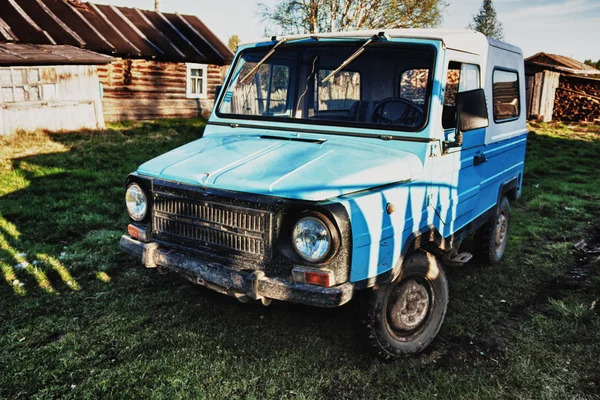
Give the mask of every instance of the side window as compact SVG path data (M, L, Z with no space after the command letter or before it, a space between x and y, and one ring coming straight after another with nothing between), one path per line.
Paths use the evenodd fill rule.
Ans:
M423 105L425 103L429 74L429 69L411 69L403 72L400 81L400 96L417 104Z
M462 64L461 66L459 86L459 92L468 91L480 88L480 71L478 65L470 64Z
M316 76L315 102L318 111L348 111L356 101L360 100L361 88L361 84L360 73L349 71L342 71L335 75L332 79L325 83L322 83L323 79L327 77L332 71L330 70L319 70Z
M456 97L459 92L470 91L481 87L480 72L479 65L455 62L450 62L448 68L445 90L442 117L442 125L444 129L452 129L456 128Z
M520 115L519 85L518 74L515 72L496 69L493 73L493 105L494 121L499 122L516 118Z

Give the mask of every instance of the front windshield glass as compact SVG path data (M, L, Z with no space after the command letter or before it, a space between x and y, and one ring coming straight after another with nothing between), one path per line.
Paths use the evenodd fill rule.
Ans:
M431 46L412 46L384 43L371 43L365 48L365 52L324 84L323 80L360 47L361 42L349 44L333 45L315 44L311 45L289 44L282 46L252 75L248 75L271 48L244 50L233 67L233 72L217 111L219 116L258 120L269 120L346 126L351 125L407 131L418 131L426 125L432 89L432 74L435 52Z

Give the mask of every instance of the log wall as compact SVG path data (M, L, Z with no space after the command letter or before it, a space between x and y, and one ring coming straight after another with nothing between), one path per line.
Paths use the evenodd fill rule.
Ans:
M119 59L113 63L98 67L99 79L103 86L103 96L102 101L105 121L110 122L129 120L147 120L159 118L189 118L202 116L207 119L213 107L216 86L221 85L223 80L222 66L208 66L207 99L191 99L186 97L186 63L157 62L144 60Z

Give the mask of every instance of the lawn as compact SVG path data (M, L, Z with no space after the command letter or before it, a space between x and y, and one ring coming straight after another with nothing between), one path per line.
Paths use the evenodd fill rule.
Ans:
M142 162L201 136L204 122L174 120L114 125L106 130L63 134L23 133L0 141L0 398L126 398L303 399L322 398L345 399L457 399L516 398L539 399L600 399L600 262L597 255L583 254L572 246L581 239L600 244L600 128L532 124L529 138L523 196L512 208L512 233L503 263L493 267L472 262L461 268L448 268L451 298L447 319L436 341L420 356L386 364L375 359L358 342L353 332L354 304L330 310L278 303L267 307L245 303L194 286L172 274L163 275L147 270L120 252L118 242L128 222L124 207L124 178Z

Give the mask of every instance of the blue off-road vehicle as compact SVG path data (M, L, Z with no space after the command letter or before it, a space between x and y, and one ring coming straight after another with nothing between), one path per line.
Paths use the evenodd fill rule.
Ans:
M433 340L442 325L448 302L448 286L443 265L462 265L470 260L471 254L458 252L462 240L473 234L473 254L488 263L498 263L504 254L509 231L510 203L520 197L526 144L524 68L522 50L472 31L392 30L278 37L240 47L217 101L202 138L147 162L127 178L126 204L132 222L121 242L122 249L140 258L146 267L176 271L193 282L245 301L252 299L268 304L274 299L323 307L341 306L358 295L363 337L381 358L392 358L419 353Z

